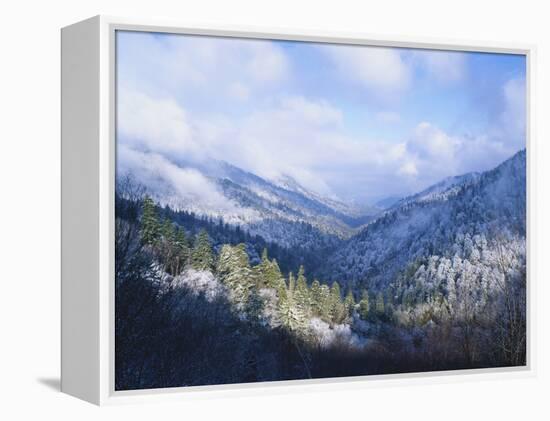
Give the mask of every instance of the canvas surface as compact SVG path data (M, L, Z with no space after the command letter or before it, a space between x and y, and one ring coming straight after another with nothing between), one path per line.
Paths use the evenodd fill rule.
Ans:
M372 47L118 31L117 35L116 138L115 389L123 390L526 365L526 229L525 56L514 55Z

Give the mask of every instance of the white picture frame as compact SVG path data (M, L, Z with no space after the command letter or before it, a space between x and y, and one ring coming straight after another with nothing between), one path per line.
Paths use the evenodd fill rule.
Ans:
M377 37L372 35L232 26L190 25L147 19L132 19L98 16L61 29L62 62L62 283L62 366L61 389L66 393L98 405L166 400L195 399L199 397L258 395L266 393L293 393L297 391L332 390L336 388L364 388L390 384L440 383L493 378L507 378L533 376L536 371L535 340L533 336L535 319L534 297L536 286L532 277L535 215L534 164L532 157L536 152L532 106L534 91L533 61L536 53L533 45L514 45L484 42ZM114 185L115 163L115 34L116 30L129 30L232 37L323 42L364 45L521 54L526 56L527 106L527 295L527 363L525 367L466 370L439 372L351 377L331 379L282 381L278 382L130 391L114 391Z

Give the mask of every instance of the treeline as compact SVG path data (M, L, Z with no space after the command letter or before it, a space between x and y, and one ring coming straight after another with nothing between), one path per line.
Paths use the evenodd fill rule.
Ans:
M261 319L272 326L282 326L293 332L306 332L309 319L316 317L331 325L351 322L354 314L366 320L385 316L384 299L381 293L376 296L374 311L370 311L368 291L363 290L357 302L351 289L343 297L339 282L333 282L330 286L315 279L310 284L306 278L304 266L300 266L296 277L291 271L285 278L276 259L270 259L264 247L259 264L252 265L244 243L234 245L226 244L222 245L217 255L212 247L208 233L203 229L194 236L187 234L185 229L167 218L161 219L157 213L157 207L151 198L147 196L143 199L140 226L140 242L152 252L164 271L174 277L181 275L186 269L191 268L200 271L210 271L226 286L235 309L251 319ZM271 290L276 294L272 297L266 290Z
M206 231L191 236L178 225L159 217L157 209L151 200L116 200L115 255L115 386L116 390L280 380L366 374L408 370L390 355L362 353L343 342L337 342L326 348L307 326L307 317L317 317L334 326L350 317L350 312L368 309L367 300L355 305L349 294L342 300L338 284L330 286L315 281L309 286L303 270L294 275L283 276L275 258L271 260L265 251L258 265L251 265L243 245L224 245L217 254L213 249ZM215 273L227 292L210 296L183 282L188 274L208 274ZM134 198L143 196L138 191Z
M159 219L163 221L168 220L185 229L190 244L200 231L207 231L213 249L218 253L223 244L237 245L242 243L246 245L246 250L252 264L257 264L264 249L268 249L270 256L276 259L282 271L286 273L292 271L296 273L301 265L312 268L319 267L328 254L334 249L338 241L335 237L321 239L289 249L272 240L268 240L261 236L253 234L237 225L231 225L224 222L220 219L216 219L206 216L201 216L185 210L175 210L167 206L161 206L155 203L155 211ZM132 219L132 215L127 214L128 210L137 205L141 206L145 192L140 190L140 195L117 194L118 208L117 215L123 219ZM292 222L288 221L284 228L287 235L294 233L301 238L316 238L313 227L303 222ZM132 181L128 180L120 189L126 191L140 188L132 185ZM269 224L269 221L262 221L262 230L267 229L263 225Z

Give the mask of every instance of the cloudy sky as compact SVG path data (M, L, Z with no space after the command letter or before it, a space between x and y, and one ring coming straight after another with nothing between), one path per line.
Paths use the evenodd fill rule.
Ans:
M286 174L319 193L347 200L371 203L388 196L401 196L418 191L448 176L489 169L525 146L525 57L515 55L471 53L240 39L132 32L117 32L117 148L119 168L136 172L154 171L178 180L179 188L208 192L215 199L215 193L195 171L178 169L178 163L214 158L223 160L264 177L274 179Z

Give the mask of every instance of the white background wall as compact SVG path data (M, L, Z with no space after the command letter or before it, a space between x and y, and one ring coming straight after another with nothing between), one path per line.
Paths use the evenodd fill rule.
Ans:
M499 1L383 0L375 2L359 1L236 0L224 1L202 0L156 0L36 1L21 0L2 3L0 85L2 112L0 122L0 248L0 390L0 418L7 420L51 418L64 419L162 419L170 417L184 419L295 419L312 420L335 419L443 419L447 420L488 419L549 419L550 391L548 356L549 311L545 305L549 300L547 256L544 239L548 237L548 167L550 52L549 12L544 9L544 1ZM535 116L538 171L537 221L534 230L538 232L536 266L531 268L537 285L537 332L538 374L536 378L508 380L476 380L475 376L460 382L357 389L342 389L328 393L298 393L290 395L221 399L162 405L148 405L99 409L57 392L59 369L60 224L59 219L60 182L59 97L60 27L100 13L115 15L167 18L190 22L224 23L361 32L383 35L445 38L533 43L538 45Z

